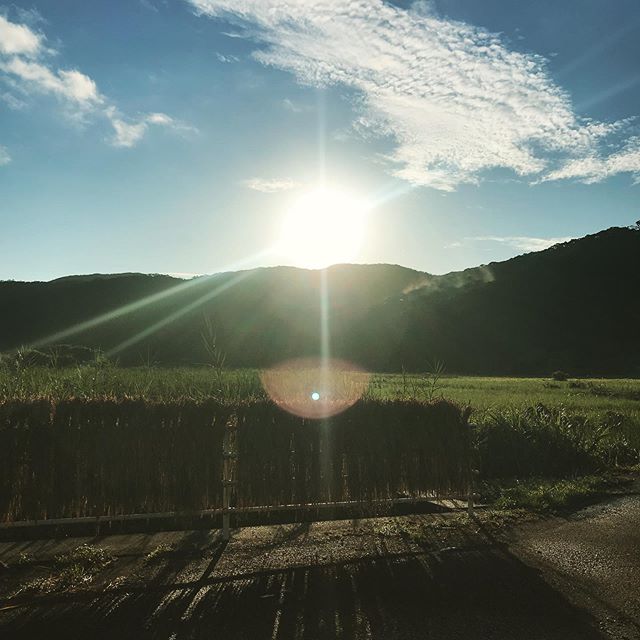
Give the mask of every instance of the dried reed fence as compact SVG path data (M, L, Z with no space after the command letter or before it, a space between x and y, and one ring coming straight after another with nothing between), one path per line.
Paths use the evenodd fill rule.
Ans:
M232 406L211 401L163 403L139 401L83 400L59 401L37 400L0 402L0 520L5 522L53 518L214 509L222 507L223 440L231 428L237 456L234 463L235 495L231 505L238 507L377 500L406 495L465 495L470 473L470 443L466 412L448 402L362 401L347 411L327 420L308 420L285 413L267 400Z

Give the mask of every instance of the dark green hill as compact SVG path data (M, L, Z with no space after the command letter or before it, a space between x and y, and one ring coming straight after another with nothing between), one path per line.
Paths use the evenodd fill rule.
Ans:
M555 369L565 369L576 374L640 375L640 229L613 228L602 232L555 246L546 250L440 277L398 301L390 302L373 311L366 333L361 334L359 350L364 354L368 344L384 343L387 347L377 367L389 358L397 367L400 360L408 369L421 369L429 356L443 359L450 371L484 374L547 374Z
M161 275L124 274L69 277L46 283L0 282L0 351L10 351L29 344L44 350L54 344L69 344L112 351L122 364L136 364L148 359L170 365L208 362L202 334L215 332L218 347L226 353L229 366L264 366L289 357L320 353L321 297L327 291L332 353L376 370L424 370L432 359L442 359L450 372L498 374L547 374L554 369L565 369L574 374L640 375L640 230L616 228L506 261L439 277L392 265L336 265L325 272L279 267L202 277L187 281Z
M285 357L317 354L320 347L321 294L326 289L332 332L337 343L373 308L425 278L426 274L394 265L337 265L327 269L324 287L322 272L285 267L262 268L249 271L201 277L186 281L162 275L123 274L106 278L100 275L64 278L49 282L0 282L0 351L10 351L22 346L33 346L42 350L54 344L73 344L110 351L124 364L137 364L148 358L164 363L202 363L208 360L201 333L213 328L230 364L240 366L264 366Z

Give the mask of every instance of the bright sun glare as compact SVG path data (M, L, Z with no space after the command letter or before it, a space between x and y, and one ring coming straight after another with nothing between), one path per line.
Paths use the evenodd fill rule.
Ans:
M284 217L279 240L279 253L296 266L307 268L323 268L332 264L354 261L358 256L365 236L365 203L345 192L331 189L319 188L305 194L297 200Z

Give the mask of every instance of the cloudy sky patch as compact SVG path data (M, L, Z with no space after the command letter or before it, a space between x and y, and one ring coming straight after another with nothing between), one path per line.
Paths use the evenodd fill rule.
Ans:
M503 167L530 181L572 179L591 182L596 175L640 172L636 157L640 149L637 138L626 151L610 151L611 137L629 123L592 121L577 116L568 93L552 79L543 56L515 51L499 36L482 28L437 16L432 3L418 2L411 11L377 0L344 2L340 0L190 0L198 14L235 20L250 26L253 39L260 45L252 54L259 63L292 72L301 84L315 86L340 85L354 89L362 95L361 107L369 127L382 135L392 135L396 147L387 157L390 173L412 184L451 192L463 183L478 183L484 171ZM592 163L600 163L604 166L594 171Z

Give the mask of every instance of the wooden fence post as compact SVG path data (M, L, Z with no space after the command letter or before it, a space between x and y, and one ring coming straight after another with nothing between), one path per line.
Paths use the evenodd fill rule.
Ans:
M236 431L237 423L237 417L234 415L230 417L225 426L225 431L223 439L223 476L222 481L223 487L222 504L223 508L222 525L222 539L227 542L230 538L230 531L231 527L230 516L231 499L233 488L236 484L235 477L235 471L236 461L238 456L237 451Z
M473 478L473 471L471 471L468 487L467 504L467 512L469 516L474 516L474 498L473 491L474 487Z
M471 518L474 514L474 476L476 472L475 465L475 457L473 454L475 451L475 433L478 427L474 424L468 423L472 438L471 453L470 461L469 478L467 490L467 513Z

